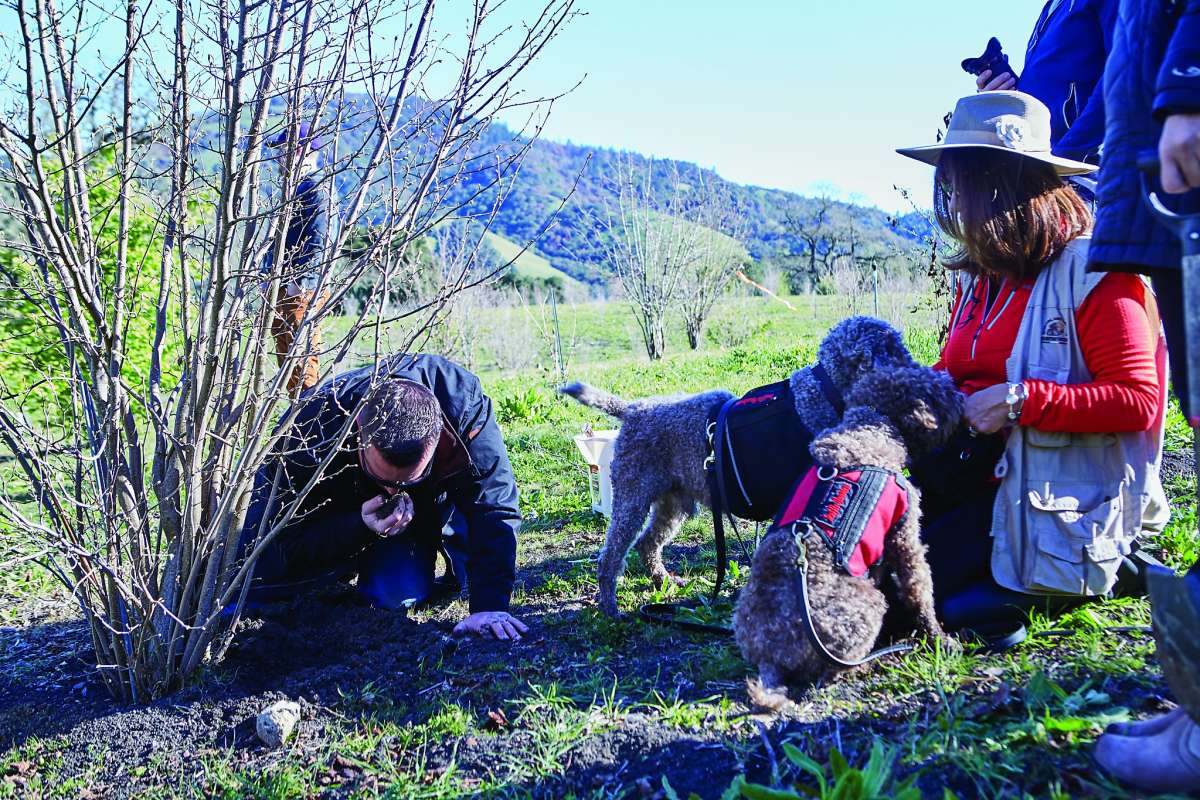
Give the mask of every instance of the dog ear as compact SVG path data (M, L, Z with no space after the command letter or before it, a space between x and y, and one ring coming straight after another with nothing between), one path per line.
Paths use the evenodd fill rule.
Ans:
M932 410L927 402L923 398L918 398L910 415L911 418L916 425L930 431L934 431L939 428L940 422L936 413Z

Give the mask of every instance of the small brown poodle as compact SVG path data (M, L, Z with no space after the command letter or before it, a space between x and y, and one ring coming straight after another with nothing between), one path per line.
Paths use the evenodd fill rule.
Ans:
M707 428L711 410L733 396L723 389L696 394L649 398L629 402L579 382L561 387L560 391L621 420L612 463L613 511L598 567L599 605L610 617L618 614L616 587L633 543L656 585L671 578L662 558L662 551L699 503L712 507L704 464L709 452ZM843 396L866 373L915 364L896 329L879 319L855 316L836 324L825 336L818 348L818 360L834 390ZM809 431L817 432L836 424L839 416L827 396L830 387L823 385L810 366L794 372L789 381L798 415ZM797 460L797 474L803 471L802 458Z
M857 382L847 396L847 410L840 425L818 435L811 448L815 464L845 470L865 466L879 467L899 474L909 462L944 444L961 422L963 399L947 375L921 366L870 373ZM735 637L745 658L758 669L759 677L748 684L752 700L764 708L780 708L786 701L786 685L811 683L840 669L817 652L805 634L797 585L798 547L791 526L770 531L754 555L750 577L739 597L734 618ZM841 660L854 662L868 655L880 633L888 603L879 587L884 572L878 569L857 578L836 564L832 550L820 536L810 536L805 543L809 605L815 630L826 649ZM943 634L935 614L932 580L920 536L920 502L916 488L909 488L907 511L888 529L883 541L882 565L894 573L901 600L915 617L915 627L922 635L937 637Z

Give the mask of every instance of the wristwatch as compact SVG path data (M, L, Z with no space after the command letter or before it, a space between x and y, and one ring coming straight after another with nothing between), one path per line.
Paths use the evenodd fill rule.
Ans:
M1027 399L1028 392L1024 382L1019 383L1009 383L1007 386L1007 392L1005 401L1009 408L1007 415L1009 420L1014 421L1019 419L1023 402Z

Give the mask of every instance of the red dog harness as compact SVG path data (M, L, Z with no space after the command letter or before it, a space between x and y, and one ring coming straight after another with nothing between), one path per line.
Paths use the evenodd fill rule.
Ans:
M837 565L853 577L863 577L882 557L888 531L902 519L910 504L909 485L902 475L879 467L856 467L842 471L829 467L816 466L808 470L796 484L789 499L772 525L772 530L791 530L797 550L795 581L802 627L806 636L816 651L830 662L845 668L862 665L885 655L911 650L910 644L897 644L877 650L859 659L847 660L831 652L823 643L813 623L807 583L807 540L816 533L830 550Z
M900 474L878 467L864 466L838 472L837 468L814 466L797 482L772 527L776 529L789 528L804 533L816 532L829 548L837 565L854 577L864 576L882 557L887 533L907 513L910 503L908 483Z

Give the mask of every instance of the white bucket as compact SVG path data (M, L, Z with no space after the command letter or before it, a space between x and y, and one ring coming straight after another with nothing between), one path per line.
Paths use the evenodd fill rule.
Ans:
M593 510L607 517L611 517L612 507L612 488L610 471L615 441L619 430L601 430L599 431L587 431L574 437L574 441L588 466L588 486Z

